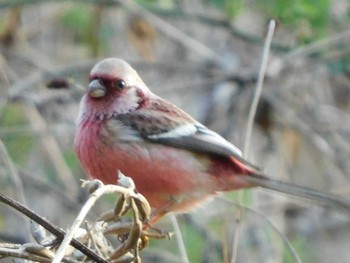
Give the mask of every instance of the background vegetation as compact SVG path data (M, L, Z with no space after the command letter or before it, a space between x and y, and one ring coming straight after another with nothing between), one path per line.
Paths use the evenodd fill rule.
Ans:
M254 0L208 0L126 1L110 0L88 1L0 0L0 139L4 146L0 148L0 192L19 200L26 200L27 206L63 229L70 226L87 197L86 191L81 189L79 179L85 178L73 151L74 122L77 115L79 100L84 92L76 86L86 87L89 70L95 62L105 57L122 57L137 69L144 80L155 93L166 98L190 113L206 125L242 148L245 136L248 112L254 90L269 19L274 18L278 23L272 46L267 75L255 123L249 159L265 170L270 176L347 197L350 189L350 102L349 65L350 59L349 2L345 0ZM296 250L303 262L348 262L350 237L349 228L350 215L339 212L336 208L327 208L295 198L259 189L244 191L242 218L238 223L237 192L229 193L187 215L179 215L178 219L190 262L227 262L231 258L233 237L239 227L237 262L296 262L281 238L286 237ZM24 243L30 240L22 217L4 205L0 205L0 242ZM175 239L169 240L151 240L150 247L141 253L144 262L181 262ZM113 198L107 198L93 211L97 215L111 205ZM164 219L158 226L171 232L172 226L169 219ZM66 84L70 84L66 88L54 89L58 83ZM16 172L11 169L12 162ZM271 225L270 220L279 232Z

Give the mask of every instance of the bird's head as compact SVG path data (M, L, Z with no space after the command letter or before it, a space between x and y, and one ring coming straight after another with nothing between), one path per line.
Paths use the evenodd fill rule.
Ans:
M116 58L108 58L97 63L92 69L90 73L88 91L85 100L98 114L121 114L129 112L142 106L149 94L151 93L138 74L130 65L123 60Z

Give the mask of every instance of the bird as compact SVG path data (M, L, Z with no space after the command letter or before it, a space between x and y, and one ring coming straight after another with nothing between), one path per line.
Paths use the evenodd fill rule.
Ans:
M138 192L146 198L153 210L160 217L169 212L187 212L211 199L221 192L232 191L245 188L260 187L316 201L328 206L339 207L350 211L350 206L348 201L338 196L270 178L254 165L242 157L242 153L238 148L217 133L211 130L170 102L154 94L143 81L137 72L124 60L117 58L106 58L94 65L90 72L88 90L82 97L76 124L76 130L74 142L74 148L83 169L90 178L101 180L104 184L118 184L116 175L119 170L134 181Z

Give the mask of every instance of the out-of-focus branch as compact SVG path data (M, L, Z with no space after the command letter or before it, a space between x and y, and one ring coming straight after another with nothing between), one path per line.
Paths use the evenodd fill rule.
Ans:
M260 100L261 94L269 56L270 49L276 25L276 21L271 20L268 28L268 32L264 46L262 59L260 67L258 79L252 103L250 109L249 113L244 146L243 155L246 159L248 156L250 144L253 128L254 121L259 100ZM231 260L232 263L236 262L237 257L238 245L238 241L240 228L240 224L242 217L242 212L240 208L237 219L237 225L234 237L233 244L233 252ZM243 199L243 190L239 194L239 204L241 204Z
M146 19L159 30L164 34L180 43L187 48L200 56L205 60L216 62L218 64L222 64L223 58L217 53L199 41L196 40L190 36L184 33L180 30L154 14L150 12L145 8L139 5L135 2L121 0L117 2L122 4L128 11L138 15L142 16Z
M5 24L4 29L0 34L0 41L5 45L10 45L14 43L15 42L18 35L18 29L20 21L21 10L21 6L14 6L16 7L12 7L9 11L8 17Z
M14 189L14 193L17 199L21 202L26 205L26 200L24 194L23 188L23 184L16 168L13 163L8 154L5 146L1 140L0 141L0 156L4 163L9 174L10 179L13 183Z
M99 36L100 34L101 27L103 15L104 15L105 11L104 5L100 4L93 5L92 14L93 19L90 20L90 24L89 26L90 30L88 30L89 36L89 40L91 56L94 57L98 57L100 53L100 47L101 49L100 41L101 41Z
M180 252L181 258L183 263L189 263L189 260L187 254L186 249L182 235L180 229L176 216L172 213L169 216L173 226L175 233L177 242Z
M73 175L65 161L62 153L57 142L54 137L50 134L46 132L40 138L42 142L42 146L50 159L54 168L60 179L62 184L64 184L65 188L73 195L76 195L78 190L77 185L74 179ZM46 130L47 126L45 120L41 116L37 109L33 106L27 104L23 106L23 111L33 128L37 128L40 130Z
M9 174L9 177L13 184L14 192L17 198L21 202L26 205L27 203L24 193L23 184L17 170L9 156L5 146L1 140L0 141L0 156L4 163ZM27 221L25 217L25 223L27 231L27 235L29 239L30 233L30 226L28 220Z
M250 212L258 216L259 220L262 219L267 222L268 225L271 226L274 231L279 235L283 242L286 247L294 259L296 263L302 263L302 262L298 254L293 247L284 233L280 231L280 229L276 226L274 222L269 219L268 217L258 210L255 209L241 204L228 199L225 197L220 197L220 200L239 209L242 209L246 211L244 212Z

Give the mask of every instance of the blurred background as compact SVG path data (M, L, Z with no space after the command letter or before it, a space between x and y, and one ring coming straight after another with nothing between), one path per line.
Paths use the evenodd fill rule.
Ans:
M70 226L87 197L86 191L81 189L79 178L86 178L73 151L73 140L79 101L87 85L89 69L99 60L106 57L120 57L129 62L153 91L177 105L242 149L246 133L248 114L254 92L269 20L276 19L277 26L272 45L265 82L255 120L251 145L247 158L272 177L350 198L350 45L350 3L346 0L250 0L149 0L129 1L107 0L83 1L0 0L0 192L24 203L53 223L65 229ZM287 238L303 262L350 262L350 215L333 208L326 208L299 198L287 196L261 189L243 191L243 208L239 209L237 192L221 195L210 203L186 215L179 215L178 220L190 262L231 262L234 235L239 229L237 262L297 262L283 240ZM4 205L0 205L0 242L23 243L30 241L22 216ZM182 262L175 238L169 240L151 240L149 247L141 253L144 262ZM115 199L104 198L94 209L90 217L109 209ZM172 224L166 217L157 226L172 232Z

